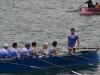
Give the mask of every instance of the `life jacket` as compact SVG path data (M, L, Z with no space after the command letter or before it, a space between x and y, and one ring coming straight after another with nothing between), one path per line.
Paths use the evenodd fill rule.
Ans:
M99 7L99 5L95 5L95 8L98 9Z

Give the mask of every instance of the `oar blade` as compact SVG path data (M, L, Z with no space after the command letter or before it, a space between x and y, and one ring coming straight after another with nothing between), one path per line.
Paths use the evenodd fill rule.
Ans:
M41 67L31 66L30 67L35 68L39 68Z
M74 74L81 75L83 75L79 73L74 71L70 71L74 73Z
M47 68L43 68L34 66L29 66L32 68L42 69L46 69Z

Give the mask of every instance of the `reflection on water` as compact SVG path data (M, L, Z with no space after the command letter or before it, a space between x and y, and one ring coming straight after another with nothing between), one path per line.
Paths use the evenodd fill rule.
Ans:
M65 70L60 68L54 67L56 68L50 68L43 70L44 69L39 70L41 69L34 69L33 71L33 69L21 71L13 71L12 73L12 71L1 73L0 75L2 74L3 75L7 74L8 75L20 75L18 74L23 75L76 75L74 74L70 71ZM95 73L98 69L98 65L94 66L90 66L82 65L81 66L77 66L67 67L63 67L74 71L75 71L84 75L87 75L85 74L90 75L88 74L94 75Z

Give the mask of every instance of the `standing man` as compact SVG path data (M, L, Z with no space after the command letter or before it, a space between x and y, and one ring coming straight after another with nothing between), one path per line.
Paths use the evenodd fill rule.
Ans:
M12 47L8 52L10 57L13 58L18 58L18 55L17 44L15 41L12 45L13 49Z
M89 10L90 8L94 8L94 6L92 0L87 0L89 1L85 2L85 4L89 4L88 5Z
M75 54L76 48L79 48L80 42L79 43L79 38L77 34L75 34L75 29L73 27L71 30L71 34L68 35L68 50L70 55L71 53L72 49L74 54ZM77 42L77 47L76 45L76 40Z

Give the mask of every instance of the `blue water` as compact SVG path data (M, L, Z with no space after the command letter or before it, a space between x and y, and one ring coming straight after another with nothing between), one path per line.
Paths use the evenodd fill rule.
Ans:
M80 15L81 13L81 11L74 11L77 10L81 5L86 6L88 5L82 3L86 2L86 0L0 0L0 48L2 48L5 43L7 43L9 44L9 48L11 48L13 42L17 42L18 44L18 49L20 52L21 48L23 48L25 43L27 42L31 43L34 41L38 42L37 43L37 48L38 50L40 46L44 44L42 43L48 42L50 47L52 42L56 40L58 42L58 46L57 48L63 51L67 51L67 37L70 32L71 27L76 29L76 32L79 36L80 42L80 47L93 47L100 46L100 16L98 15L87 15L89 16ZM5 74L9 75L13 74L27 75L66 75L73 75L73 73L68 72L68 71L57 68L53 68L46 71L44 70L40 70L36 72L34 72L34 70L21 71L15 72L1 72L1 75L5 75ZM86 66L85 69L83 65L83 67L72 67L71 70L74 70L85 75L99 75L100 73L100 65L97 65L97 67L91 67ZM93 0L94 4L97 1L100 3L100 1L99 0ZM44 51L48 53L48 49ZM100 55L100 51L98 51L99 56Z

